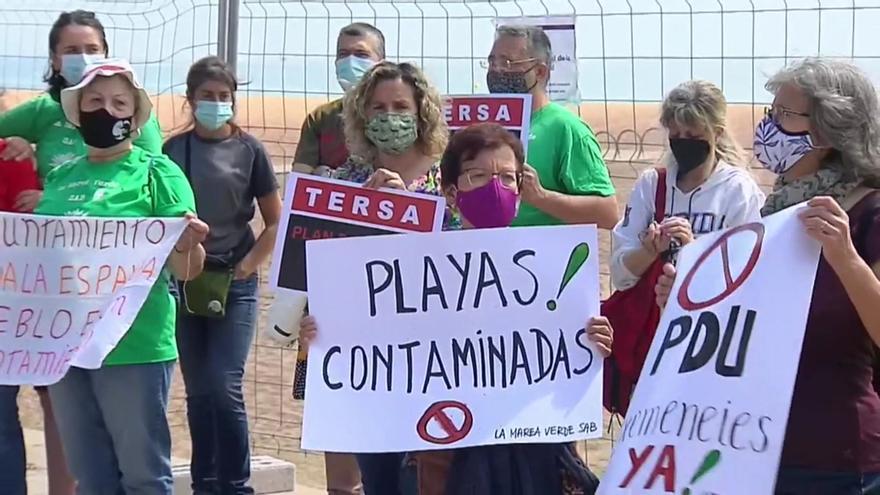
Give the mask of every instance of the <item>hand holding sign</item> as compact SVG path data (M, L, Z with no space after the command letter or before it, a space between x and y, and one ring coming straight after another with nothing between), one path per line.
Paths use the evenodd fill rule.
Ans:
M206 239L209 232L209 226L204 222L197 218L195 214L189 213L185 217L187 221L187 227L176 244L174 249L179 253L183 253L191 250L197 245L202 243Z
M859 257L851 238L849 218L845 210L832 197L817 197L812 199L807 203L807 207L799 215L806 228L807 234L822 245L822 253L828 263L835 269L848 262Z
M540 179L536 170L526 163L524 166L521 190L521 196L523 200L530 204L535 205L539 204L547 196L548 192L540 183Z
M385 168L379 168L373 173L365 183L363 187L373 189L389 188L390 189L406 190L406 185L399 173L390 170Z

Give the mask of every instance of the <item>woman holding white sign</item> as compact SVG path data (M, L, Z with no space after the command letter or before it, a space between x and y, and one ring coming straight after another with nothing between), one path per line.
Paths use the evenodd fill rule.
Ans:
M439 159L446 147L449 134L439 93L419 68L411 64L384 61L372 67L352 89L347 92L343 102L344 133L351 157L332 174L334 178L364 184L364 187L404 189L412 192L437 196L441 195ZM361 473L364 491L367 495L394 495L398 490L402 454L360 454L356 456ZM447 211L444 221L444 228L453 228L458 225L458 218ZM341 463L348 454L328 453L334 463ZM305 375L298 375L296 380L303 380Z
M174 361L176 357L174 301L169 291L169 270L163 269L130 328L97 370L71 367L63 379L49 388L64 449L80 493L97 494L133 493L172 494L173 486L170 458L170 432L166 417L167 401ZM86 155L56 168L46 177L45 190L36 212L43 215L131 218L162 217L189 217L191 222L168 257L167 266L178 279L189 280L201 272L205 254L201 244L208 232L208 226L194 217L195 206L192 191L179 167L164 155L150 153L132 145L132 139L149 120L152 106L146 91L140 86L130 65L125 60L111 59L88 64L80 84L62 90L60 98L66 119L78 128L86 146Z
M571 493L593 493L598 482L568 444L527 444L523 445L503 445L407 454L382 454L403 459L404 468L393 492L370 491L368 472L363 472L366 495L393 493L427 495L450 493L510 494L504 489L494 492L489 488L509 481L524 488L524 493L566 494ZM461 219L461 229L509 227L517 213L524 166L524 156L521 142L498 124L476 124L457 132L451 139L441 161L443 190L450 205ZM588 337L605 357L611 352L613 332L606 319L599 316L586 324ZM317 324L313 317L305 317L301 323L300 338L305 346L317 336ZM519 469L523 465L530 466L527 470ZM396 469L401 472L399 459Z
M851 63L813 58L796 63L773 76L765 87L775 95L773 105L757 128L754 145L757 160L779 177L761 212L766 216L792 206L807 202L800 216L807 233L823 246L820 260L808 315L798 372L794 388L776 488L776 494L826 493L833 494L880 494L880 402L873 379L877 371L876 348L880 340L880 194L875 190L880 187L880 103L870 79ZM675 267L667 264L656 288L658 305L665 306L675 277Z
M626 207L624 218L614 227L610 268L612 284L617 291L602 305L602 313L610 319L618 331L618 353L606 362L605 404L608 411L626 414L630 398L659 320L659 309L644 310L645 302L650 300L664 260L672 260L677 249L701 235L759 219L764 195L746 168L748 160L741 148L729 134L727 120L727 102L720 88L708 81L693 80L680 84L669 93L663 102L660 121L668 135L668 151L661 161L661 167L646 169L637 180Z

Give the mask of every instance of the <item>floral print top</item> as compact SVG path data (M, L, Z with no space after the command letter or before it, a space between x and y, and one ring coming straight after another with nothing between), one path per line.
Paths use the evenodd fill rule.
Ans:
M345 163L333 171L332 178L361 184L366 182L375 170L372 165L350 157ZM426 175L408 185L407 190L412 192L437 196L443 196L439 163L434 163ZM445 211L443 226L443 230L461 230L460 219L447 204Z

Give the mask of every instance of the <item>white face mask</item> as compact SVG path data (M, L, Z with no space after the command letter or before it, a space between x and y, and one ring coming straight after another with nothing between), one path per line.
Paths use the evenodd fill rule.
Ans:
M772 116L768 115L757 125L753 146L754 152L757 159L764 167L776 174L781 175L793 168L797 162L807 154L815 149L809 133L801 133L795 134L787 133L776 121Z

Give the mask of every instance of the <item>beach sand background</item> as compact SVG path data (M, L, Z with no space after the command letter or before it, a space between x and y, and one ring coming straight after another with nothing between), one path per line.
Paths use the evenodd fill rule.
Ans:
M296 355L295 349L282 349L260 336L273 296L266 286L267 263L263 268L258 335L247 366L245 390L254 452L289 460L297 465L297 484L320 489L325 486L322 454L313 452L303 452L299 447L302 418L302 402L292 400L291 391ZM572 108L593 128L602 147L607 164L618 192L618 200L622 213L635 180L642 170L657 163L663 152L665 135L658 124L659 104L591 103ZM328 100L256 95L240 92L237 107L237 123L262 141L271 155L280 182L290 170L301 124L308 112ZM182 380L178 373L174 380L169 415L172 428L175 457L189 458L190 448ZM764 115L762 106L737 105L729 109L728 130L744 148L750 148L755 124ZM154 98L155 109L164 132L171 134L185 128L189 120L183 97L175 95L162 95ZM592 469L601 475L609 459L613 438L619 425L610 423L606 417L605 438L581 443L581 451ZM32 390L26 390L19 396L24 427L42 429L42 420L39 404ZM607 260L610 246L608 232L602 232L600 253L603 297L609 294ZM0 112L36 95L31 92L5 92L0 98ZM772 175L753 167L755 178L766 188L772 183ZM260 220L255 218L254 227L260 229Z

